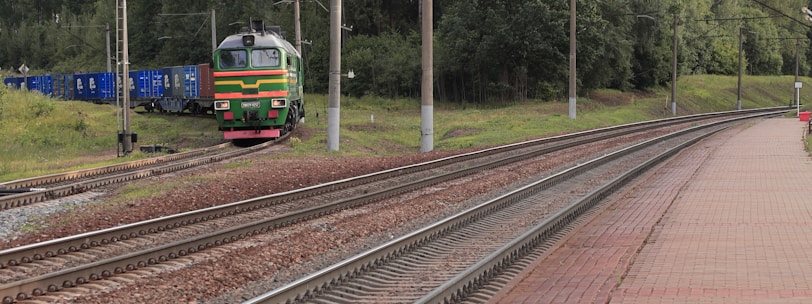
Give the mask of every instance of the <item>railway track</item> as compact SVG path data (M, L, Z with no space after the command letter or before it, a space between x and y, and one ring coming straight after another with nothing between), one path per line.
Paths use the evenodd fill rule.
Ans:
M0 193L5 193L0 198L0 211L81 193L97 188L124 182L156 176L185 169L208 164L252 153L263 149L287 137L286 135L277 140L250 147L232 150L230 142L211 147L184 152L100 167L54 174L0 183Z
M554 241L584 215L627 182L686 147L727 127L730 123L713 123L651 139L636 145L596 158L533 183L410 234L348 259L290 284L254 298L245 303L486 303L512 275L519 273L517 262L529 256L536 256ZM598 183L608 178L608 183Z
M652 129L675 124L691 124L709 116L667 120L592 131L506 146L417 165L395 169L332 183L172 216L15 248L0 252L0 293L5 304L40 295L156 264L307 220L377 201L416 189L514 162L539 156L552 151L569 148L601 140L609 140L635 133L650 133ZM71 267L60 267L55 259L71 261ZM301 206L301 198L308 198L309 205ZM713 115L712 120L726 115ZM758 115L775 115L771 112Z

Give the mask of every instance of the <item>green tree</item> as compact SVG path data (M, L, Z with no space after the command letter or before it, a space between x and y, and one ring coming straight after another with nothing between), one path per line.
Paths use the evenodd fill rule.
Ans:
M610 1L599 2L590 2L581 4L578 8L579 12L577 22L583 30L579 33L577 53L578 74L581 81L581 87L587 90L609 87L624 90L630 89L632 74L632 49L634 42L631 33L631 27L635 21L637 14L632 12L624 0Z
M438 68L440 97L452 100L482 102L490 100L523 99L529 97L556 95L560 92L559 85L566 74L568 45L566 25L568 15L562 6L554 7L540 1L461 1L453 4L440 19L437 36L438 56L440 64Z
M583 93L595 89L645 90L671 82L673 19L679 17L678 54L679 74L738 74L739 30L744 29L744 60L747 73L757 75L794 74L796 48L803 59L799 62L801 74L811 74L810 24L803 20L800 7L812 5L811 0L731 1L681 0L578 0L577 66L578 92ZM569 1L535 0L434 0L434 56L435 96L443 100L484 103L528 99L554 100L564 98L568 87L569 39ZM0 68L14 70L23 62L34 69L32 73L57 72L102 71L106 69L105 23L115 30L116 1L95 0L15 0L0 3ZM128 2L128 20L131 70L203 63L211 61L211 8L216 10L217 42L237 32L251 20L264 20L267 25L280 25L290 41L294 43L293 5L287 2L249 2L234 0L200 0L190 1L145 0ZM341 23L353 29L342 33L342 73L353 68L358 78L343 82L343 93L358 95L371 94L390 97L419 97L421 75L420 0L358 0L344 3ZM326 2L301 1L302 54L305 72L305 91L325 93L329 90L330 16ZM111 48L115 50L115 34L111 32Z
M422 72L421 63L420 35L414 32L407 36L392 32L377 36L352 36L347 42L345 46L349 51L342 58L342 70L353 69L357 77L341 82L350 94L358 96L365 95L372 95L390 97L406 96L415 98L419 96L420 81Z

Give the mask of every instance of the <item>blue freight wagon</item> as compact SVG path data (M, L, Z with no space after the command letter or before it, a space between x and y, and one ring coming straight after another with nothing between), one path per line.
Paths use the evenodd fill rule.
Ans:
M30 91L36 91L46 96L52 96L52 75L35 75L26 77L26 88Z
M114 104L121 89L129 89L130 107L144 106L146 110L172 111L177 112L187 111L198 114L213 112L214 94L213 71L208 63L198 65L176 66L162 68L130 71L127 77L129 82L117 78L116 73L108 72L74 73L58 74L33 75L25 79L21 77L7 77L3 79L3 86L17 89L26 88L33 91L37 91L51 97L66 100L82 100L97 103L105 103Z
M74 98L77 99L91 101L97 103L112 103L116 98L116 83L114 73L110 72L101 72L97 73L83 73L74 75Z
M88 100L89 92L88 94L89 89L88 82L88 75L85 73L78 73L74 74L72 86L73 93L73 99L80 100Z
M20 89L23 82L23 77L6 77L3 82L4 84L7 88Z
M65 100L74 100L73 91L73 74L55 74L53 77L53 94L54 98Z
M98 84L98 97L100 102L107 103L113 103L116 99L117 95L116 78L115 73L111 72L102 72L98 73L92 73L96 80Z
M148 111L152 111L158 107L163 94L162 75L162 70L138 70L130 72L130 92L131 108L142 106Z
M183 66L184 88L184 98L188 100L189 99L196 99L200 96L199 75L199 70L197 65L193 65L189 66Z
M186 80L183 66L166 67L162 69L163 76L164 92L163 97L160 101L160 109L163 111L168 111L183 112L187 107L187 103L188 101L185 96L186 89L185 88Z
M150 89L151 76L148 70L135 70L129 72L128 82L129 86L129 93L130 101L132 106L141 106L152 101L150 97L151 93Z
M151 95L155 98L162 98L164 93L162 88L164 88L162 84L163 78L163 74L162 70L156 70L158 69L154 70L151 70L152 72L151 90L152 89Z
M129 76L130 86L130 97L134 100L149 100L161 97L158 90L155 88L156 82L154 79L156 70L138 70L136 71L131 71Z

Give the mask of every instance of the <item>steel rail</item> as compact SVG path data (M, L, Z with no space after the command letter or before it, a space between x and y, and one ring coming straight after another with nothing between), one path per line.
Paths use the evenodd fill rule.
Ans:
M100 262L61 271L56 273L9 284L0 287L5 298L10 298L8 292L18 293L15 298L26 297L28 293L35 295L59 289L60 287L73 286L71 282L81 283L90 279L100 279L123 270L138 268L207 248L279 227L327 214L395 194L379 192L342 201L323 207L310 208L290 215L252 223L224 231L205 235L191 239L132 254L125 257L113 258ZM144 230L117 235L121 231L105 231L114 235L108 239L104 239L99 243L113 242L188 224L198 222L198 219L180 222L176 221L173 225L159 226ZM221 209L208 217L208 219L255 209L257 205L241 210L234 204L209 209ZM71 237L71 239L84 241L79 247L73 246L68 247L67 251L73 251L98 245L97 241L91 241L88 233ZM442 179L431 178L402 187L394 192L400 193L437 182ZM0 252L0 256L6 257L14 249ZM54 251L45 251L45 256L55 256ZM31 262L31 257L25 257L19 262ZM43 258L42 254L34 254L33 259ZM66 252L63 247L55 252L60 254ZM401 171L401 167L388 171L393 172ZM768 113L753 116L775 115ZM495 166L496 164L489 163L483 166ZM123 230L117 227L106 230ZM74 277L68 281L64 279L70 276ZM133 225L124 225L131 230ZM456 173L452 176L457 176L463 173ZM153 219L149 224L156 224ZM147 224L144 222L135 224Z
M81 234L13 248L0 251L0 268L15 266L64 254L141 236L165 231L210 220L268 207L282 203L356 186L401 175L444 166L452 162L468 160L478 157L504 152L507 148L503 146L494 148L388 170L295 190L168 216ZM610 130L618 132L592 138L588 138L551 148L542 149L494 162L471 167L466 170L434 177L430 180L423 180L416 182L403 184L398 187L367 194L363 196L337 202L329 212L338 211L410 191L426 185L438 183L509 163L590 142L642 131L632 127L627 130L619 130L614 127ZM537 144L562 141L576 137L569 134L532 141ZM527 141L510 147L528 147ZM605 133L602 128L582 135L594 133ZM639 126L645 129L654 125L646 124ZM145 175L152 174L146 171Z
M569 225L592 208L598 205L608 196L627 184L632 180L656 165L705 138L723 130L724 128L698 136L656 156L615 178L559 211L512 241L495 251L488 256L414 302L415 303L453 303L458 302L485 284L492 278L502 272L536 248L544 243L552 236Z
M154 165L207 154L213 151L223 149L230 146L230 142L210 147L155 157L99 167L52 174L4 182L0 182L0 189L36 188L43 185L61 183L110 173L130 170L146 166Z
M495 210L501 209L506 205L548 188L552 185L588 170L600 164L605 163L636 149L651 145L666 139L702 129L742 119L748 119L752 117L717 122L691 128L649 140L595 159L588 162L563 171L470 209L436 223L430 226L394 240L378 247L353 257L287 285L254 298L244 303L290 303L304 301L324 291L332 286L376 267L387 261L432 241L474 220L484 217ZM460 282L464 290L471 286ZM559 224L553 224L558 229L563 226ZM565 217L570 218L568 213Z
M0 196L0 211L25 206L35 203L81 193L100 187L128 181L146 178L215 162L255 152L275 143L275 141L242 149L207 155L216 149L223 149L231 144L223 144L212 147L147 159L90 169L74 171L8 182L0 185L5 186L9 189L18 189L22 187L28 187L39 186L56 183L62 183L120 172L129 171L129 172L106 176L54 187L37 189L33 191ZM145 169L135 170L142 167L150 167Z
M124 174L108 179L102 178L89 181L54 187L49 189L36 189L40 186L57 183L62 183L117 172L131 170L141 167L176 161L181 159L199 156L209 153L211 149L223 149L229 144L222 144L213 147L120 164L30 178L0 183L0 189L35 188L36 191L20 193L6 193L0 197L0 211L80 193L98 187L125 181L149 177L155 174L162 174L169 171L163 170L153 171L143 170L130 174ZM775 107L737 111L718 112L654 120L615 126L582 132L572 133L555 138L562 140L596 132L609 132L618 129L664 123L672 121L687 121L704 119L710 117L790 109L786 107ZM507 149L515 149L523 146L536 145L551 138L527 141L511 145L506 145L494 148L489 152L494 153ZM181 169L209 162L195 162L188 165L177 166ZM266 147L264 144L247 149L253 151ZM276 141L283 139L289 135L285 135Z

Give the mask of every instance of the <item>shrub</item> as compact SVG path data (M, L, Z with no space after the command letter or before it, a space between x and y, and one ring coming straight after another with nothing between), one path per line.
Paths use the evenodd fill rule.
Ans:
M83 117L79 117L79 119L74 123L73 128L74 130L83 134L86 134L87 128L88 130L88 125L85 121Z
M292 148L294 148L302 143L301 139L297 137L291 137L289 140L289 142Z
M47 99L37 98L37 100L30 104L30 109L35 118L38 117L43 117L47 116L55 109L55 105L51 99Z

